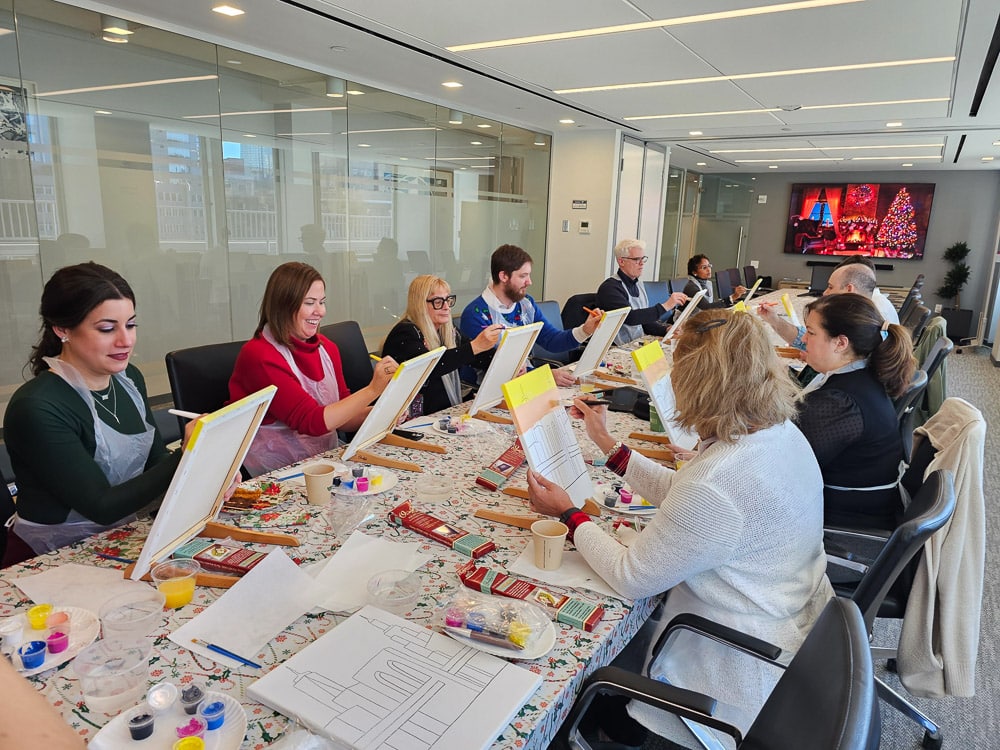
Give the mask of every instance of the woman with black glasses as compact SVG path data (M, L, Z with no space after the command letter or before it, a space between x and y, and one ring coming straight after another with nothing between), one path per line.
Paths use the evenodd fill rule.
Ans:
M708 257L701 253L690 258L688 262L688 272L689 280L683 292L690 297L694 297L699 291L703 290L707 293L698 303L698 310L705 310L729 307L744 296L747 290L743 285L736 286L732 294L727 298L714 300L714 288L712 282L712 273L713 267Z
M439 277L425 274L417 277L410 283L406 313L389 333L383 345L382 354L402 362L443 345L447 350L426 382L410 410L410 416L433 413L462 401L458 369L466 365L473 365L481 369L488 367L490 354L498 340L503 327L499 325L489 325L471 341L463 339L452 323L452 310L457 300L446 281ZM477 356L486 352L484 361L477 362Z

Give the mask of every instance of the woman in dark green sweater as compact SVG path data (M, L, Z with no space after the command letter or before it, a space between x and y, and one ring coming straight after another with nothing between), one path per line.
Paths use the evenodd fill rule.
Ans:
M9 401L4 420L4 436L18 485L17 516L13 531L38 554L70 544L107 528L132 520L138 511L164 494L180 459L180 452L169 453L155 426L141 373L129 361L136 339L135 300L133 290L119 274L93 262L60 268L46 284L41 298L42 335L28 362L35 377L17 390Z

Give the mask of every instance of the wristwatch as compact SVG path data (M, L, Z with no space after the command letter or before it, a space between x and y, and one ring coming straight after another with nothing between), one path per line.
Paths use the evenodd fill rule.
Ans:
M570 517L581 510L575 507L571 507L563 512L559 515L559 520L568 526Z

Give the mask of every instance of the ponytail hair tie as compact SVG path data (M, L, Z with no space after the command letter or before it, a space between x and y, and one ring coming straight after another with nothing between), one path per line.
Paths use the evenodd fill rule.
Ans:
M889 320L884 320L880 330L882 342L886 340L888 336L888 331L890 324Z

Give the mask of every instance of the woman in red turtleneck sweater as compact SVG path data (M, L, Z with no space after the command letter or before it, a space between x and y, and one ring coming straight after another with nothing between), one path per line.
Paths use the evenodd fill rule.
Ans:
M336 429L356 430L367 415L368 405L382 393L397 368L396 362L387 356L375 368L371 384L351 395L344 381L339 350L334 343L319 333L319 325L325 313L325 285L319 272L307 263L290 262L278 266L269 277L261 306L260 321L254 336L241 350L229 383L230 398L235 401L273 383L278 390L243 465L255 476L338 446Z

